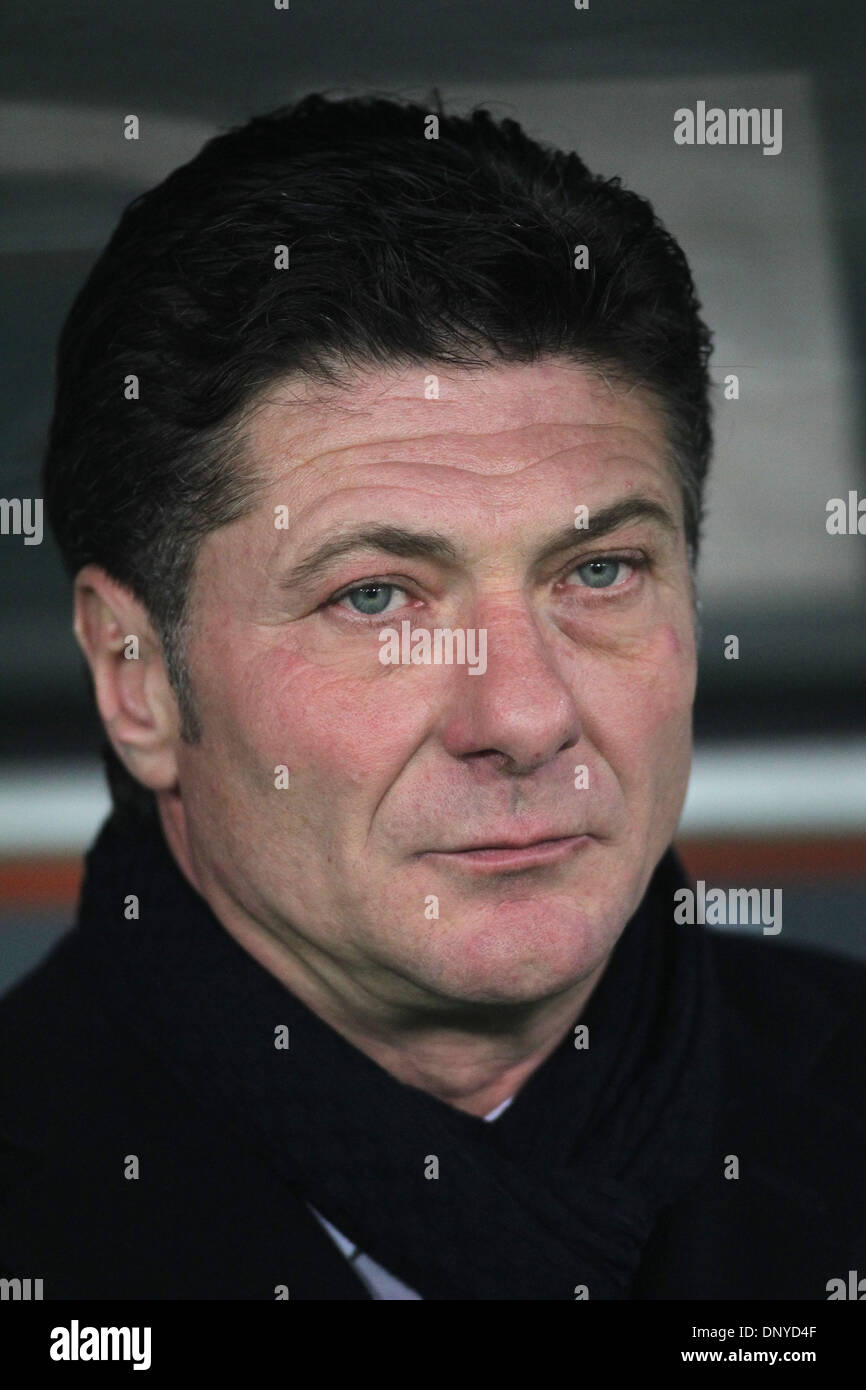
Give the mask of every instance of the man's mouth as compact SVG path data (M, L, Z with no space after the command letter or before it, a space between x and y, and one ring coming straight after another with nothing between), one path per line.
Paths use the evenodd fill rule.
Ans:
M425 852L422 856L483 872L497 872L530 868L559 862L590 842L591 836L583 834L543 838L527 841L504 840L500 842L484 842L454 849Z

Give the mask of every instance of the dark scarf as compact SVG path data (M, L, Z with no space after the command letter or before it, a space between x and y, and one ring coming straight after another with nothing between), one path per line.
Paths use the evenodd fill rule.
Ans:
M475 1118L395 1079L322 1021L238 946L178 869L158 828L130 830L110 819L88 856L78 921L85 966L123 1027L132 1028L224 1127L229 1125L282 1174L293 1189L369 1255L428 1299L572 1299L583 1284L591 1300L627 1298L656 1215L688 1190L709 1158L719 1062L717 997L702 930L673 924L673 891L685 881L673 852L666 853L579 1021L589 1027L589 1049L576 1050L571 1030L495 1123ZM125 920L124 905L130 893L139 898L140 920ZM275 1028L289 1027L289 1050L274 1048ZM423 1176L429 1155L438 1158L438 1180Z

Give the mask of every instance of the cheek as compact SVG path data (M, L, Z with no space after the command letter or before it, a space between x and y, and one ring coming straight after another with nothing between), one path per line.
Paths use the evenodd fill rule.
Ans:
M684 713L690 718L696 688L697 672L696 650L693 630L689 627L679 628L672 623L661 628L656 635L652 662L657 678L657 702L658 717L662 722L667 717L675 721Z
M313 664L294 653L276 652L257 662L254 674L248 672L242 688L233 692L231 719L248 752L267 767L284 762L292 776L318 792L325 785L367 785L374 796L377 788L394 776L423 736L424 711L416 693L412 699L402 670L377 664L364 676L341 665Z
M656 783L667 767L675 778L680 776L684 757L688 759L691 740L692 709L696 680L695 648L689 634L668 623L656 629L649 638L620 659L602 662L585 688L584 727L588 736L622 780L634 783Z
M674 808L678 815L687 784L691 761L693 705L696 683L695 644L672 627L666 627L659 632L656 643L655 679L647 685L638 737L643 747L644 780L648 787L650 800L661 814L662 808Z

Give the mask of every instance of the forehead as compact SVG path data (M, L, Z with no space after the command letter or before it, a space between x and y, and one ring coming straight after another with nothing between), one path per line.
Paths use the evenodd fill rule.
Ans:
M618 461L674 482L662 410L647 390L615 382L588 368L556 359L535 364L514 364L455 369L436 366L377 368L354 373L347 386L336 388L295 377L272 385L257 401L244 431L247 458L261 482L311 497L353 479L369 481L392 465L414 465L421 470L455 470L525 485L535 469L574 469L600 477Z

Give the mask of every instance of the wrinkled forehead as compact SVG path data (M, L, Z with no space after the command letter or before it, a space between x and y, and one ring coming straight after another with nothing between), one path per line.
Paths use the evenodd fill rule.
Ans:
M245 429L245 451L250 465L263 482L291 482L305 490L333 482L351 469L369 475L377 466L398 463L445 467L493 476L523 475L537 465L591 467L617 457L660 470L667 469L670 453L662 409L648 390L609 379L596 370L556 361L529 365L502 365L445 372L424 366L363 371L339 389L296 377L276 383L256 401Z

